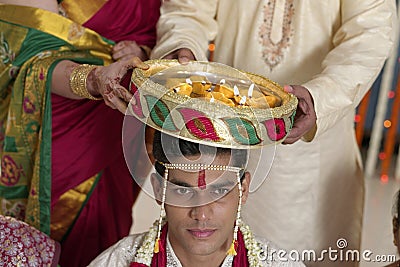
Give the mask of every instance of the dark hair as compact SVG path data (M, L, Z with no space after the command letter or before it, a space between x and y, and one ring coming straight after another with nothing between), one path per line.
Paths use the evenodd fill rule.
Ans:
M213 155L215 153L218 155L222 154L226 154L231 155L232 161L232 165L236 167L240 167L244 169L247 164L247 149L234 149L217 147L213 147L176 138L166 134L156 131L154 136L153 143L153 155L156 160L155 167L156 170L159 175L163 176L165 171L165 167L158 162L169 163L168 157L186 156L190 156L199 155L202 153L209 154ZM243 174L242 177L243 180Z

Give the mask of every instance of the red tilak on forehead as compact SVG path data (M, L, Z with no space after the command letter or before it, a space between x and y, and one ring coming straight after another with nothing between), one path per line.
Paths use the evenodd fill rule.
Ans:
M198 187L202 190L206 189L205 171L206 170L200 170L198 176Z

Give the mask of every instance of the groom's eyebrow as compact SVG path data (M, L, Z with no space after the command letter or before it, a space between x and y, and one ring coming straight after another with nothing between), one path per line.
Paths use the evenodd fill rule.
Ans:
M216 189L226 187L233 187L238 182L228 181L223 181L225 182L217 183L213 183L209 184L209 188L210 187L214 189Z
M192 187L194 186L185 182L174 179L170 179L172 180L168 181L177 186L188 187Z

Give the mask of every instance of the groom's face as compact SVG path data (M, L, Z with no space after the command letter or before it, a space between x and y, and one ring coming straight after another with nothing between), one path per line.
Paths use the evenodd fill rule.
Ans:
M237 177L235 172L227 171L205 170L201 171L177 170L169 170L168 179L170 183L168 183L166 194L166 205L165 207L167 215L169 237L174 250L177 254L184 253L189 256L192 255L209 255L215 253L226 253L231 245L239 200L239 194L237 182ZM227 166L230 162L230 153L221 153L210 159L203 155L204 163L215 165ZM245 178L242 183L242 193L243 191L242 204L246 201L248 193L248 186L250 177L248 173L245 173ZM179 159L173 161L179 163ZM196 160L195 155L192 160Z

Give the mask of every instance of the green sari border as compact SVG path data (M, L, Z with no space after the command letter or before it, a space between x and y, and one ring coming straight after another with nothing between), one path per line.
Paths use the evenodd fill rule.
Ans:
M9 187L4 186L0 186L0 196L5 197L3 198L10 199L25 198L28 194L28 190L26 186L14 186L12 192Z
M39 196L39 202L41 206L44 205L51 207L51 150L52 130L51 91L51 79L46 79L45 102L45 108L42 120L42 141L40 145L40 157L39 180L40 178L39 186L39 190L41 193ZM46 233L50 233L50 223L51 209L44 209L40 208L40 230ZM50 67L48 72L48 76L51 76L58 61L55 61Z

